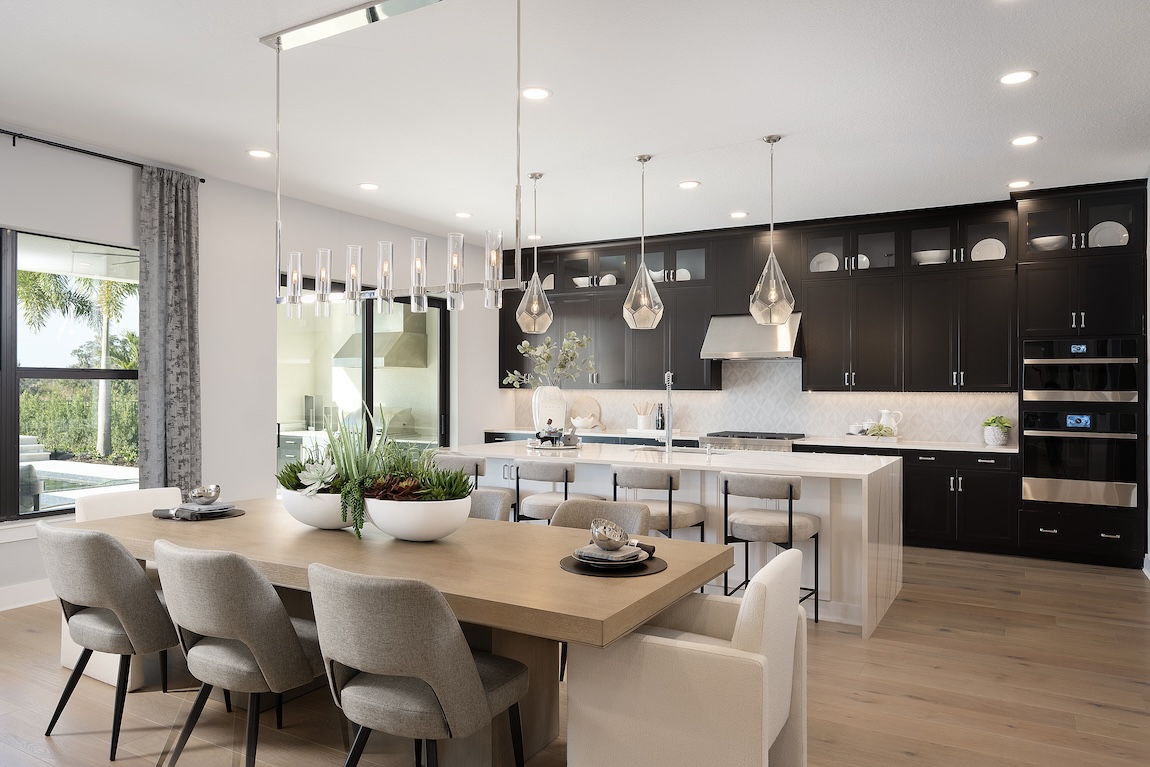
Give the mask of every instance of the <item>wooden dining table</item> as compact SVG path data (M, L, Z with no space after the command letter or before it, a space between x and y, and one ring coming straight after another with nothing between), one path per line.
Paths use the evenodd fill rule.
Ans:
M359 540L348 530L318 530L293 520L276 499L254 499L235 502L243 516L194 522L130 515L71 525L106 532L121 542L138 559L154 559L154 541L162 539L187 547L233 551L247 557L275 585L288 592L309 592L307 567L314 562L369 575L414 578L428 582L443 593L474 646L526 662L531 672L531 686L521 705L525 754L531 756L559 736L558 642L571 642L604 647L650 619L657 613L731 567L734 559L731 546L655 537L639 537L656 546L656 556L668 563L664 571L640 577L598 577L568 572L560 567L560 560L589 542L588 531L537 524L470 519L456 532L434 543L396 540L368 525ZM497 721L491 729L457 742L444 742L444 765L503 764L510 753L507 731Z

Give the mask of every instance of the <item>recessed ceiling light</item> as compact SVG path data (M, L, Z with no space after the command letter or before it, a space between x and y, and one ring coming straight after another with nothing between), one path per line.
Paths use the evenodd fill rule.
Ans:
M522 96L527 99L534 100L540 100L548 98L552 95L552 91L545 88L537 87L528 87L523 89Z
M1042 137L1035 135L1028 135L1015 138L1011 140L1011 145L1020 146L1030 145L1039 141Z
M358 184L360 189L367 191L375 191L380 188L379 184L367 182Z
M1033 79L1038 73L1032 70L1022 70L1006 74L998 78L998 83L1010 85L1022 83Z
M731 218L739 219L747 217L749 214L744 211L735 211L730 214Z
M679 183L679 188L684 189L693 189L699 187L701 184L701 182L694 180L687 180Z
M1031 185L1032 181L1022 180L1016 180L1018 181L1013 181L1008 184L1008 188L1017 189L1025 188Z
M246 152L252 157L255 158L264 159L272 157L273 153L269 151L260 149L251 149Z
M462 218L469 218L473 215L469 212L461 211L454 213L455 217Z
M527 239L532 240L538 240L542 239L541 235L535 234L530 234L532 235L528 235Z

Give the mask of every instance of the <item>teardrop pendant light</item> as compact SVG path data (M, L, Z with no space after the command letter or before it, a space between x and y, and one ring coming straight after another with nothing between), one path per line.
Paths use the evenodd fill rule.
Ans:
M516 313L516 319L520 328L527 334L540 334L546 332L553 322L554 317L553 312L542 286L538 271L537 181L544 174L534 171L528 175L533 180L534 242L534 266L533 273Z
M759 325L781 325L786 324L794 308L794 297L784 276L773 248L774 222L774 145L781 140L782 135L769 135L762 139L771 146L770 174L770 250L766 264L753 293L750 297L749 311Z
M622 307L624 319L631 329L640 330L649 330L657 327L663 314L664 307L645 264L645 165L651 159L651 155L640 155L635 158L641 165L642 171L641 194L641 253L637 273Z

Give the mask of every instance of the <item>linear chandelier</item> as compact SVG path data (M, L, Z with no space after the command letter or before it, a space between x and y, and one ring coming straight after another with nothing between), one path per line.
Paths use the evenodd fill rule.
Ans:
M377 242L375 289L363 289L363 246L348 245L343 296L348 314L359 314L361 301L374 300L377 313L392 312L396 298L409 297L413 312L427 312L429 294L446 295L448 311L464 308L464 293L483 290L485 308L502 308L502 290L523 288L521 234L522 193L521 182L521 0L516 0L516 111L515 258L514 279L503 279L503 230L487 230L484 252L484 277L481 283L464 283L464 234L455 232L447 234L446 277L444 284L428 284L429 266L426 237L411 237L410 288L406 290L394 288L394 243L387 241ZM281 58L283 51L439 2L441 0L385 0L375 3L366 3L262 37L259 41L276 51L275 102L275 180L276 216L275 254L276 304L285 303L288 317L302 317L303 291L303 253L293 250L288 255L285 291L281 292L283 237L281 175ZM315 259L314 298L317 316L329 316L332 299L331 249L318 248ZM526 333L543 333L554 317L541 286L535 304L546 309L532 316L516 313L521 327ZM531 174L536 183L540 174Z

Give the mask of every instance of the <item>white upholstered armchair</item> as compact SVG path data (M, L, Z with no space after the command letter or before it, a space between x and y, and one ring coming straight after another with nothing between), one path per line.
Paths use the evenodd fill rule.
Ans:
M806 612L793 602L800 586L801 552L791 549L779 554L753 578L743 598L690 594L629 635L604 648L570 645L568 676L568 764L572 767L625 764L629 767L695 767L709 763L732 767L758 765L801 767L807 762L806 703Z

